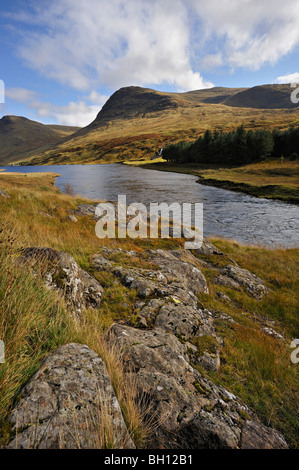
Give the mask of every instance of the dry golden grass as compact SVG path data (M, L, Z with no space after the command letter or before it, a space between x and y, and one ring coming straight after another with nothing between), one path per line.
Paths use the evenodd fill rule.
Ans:
M130 321L136 294L116 281L110 273L92 271L91 256L103 246L141 252L148 248L175 248L183 246L181 241L165 240L99 240L94 233L95 221L89 217L78 217L78 224L67 220L68 212L76 207L84 199L63 194L54 185L53 175L0 175L0 187L12 197L0 201L0 221L12 229L14 239L0 245L0 330L0 337L7 340L7 364L0 366L1 412L4 419L21 387L38 368L43 358L59 346L68 342L78 342L86 344L103 357L117 394L129 429L138 447L144 447L148 436L156 423L144 420L145 413L136 402L136 383L133 376L124 372L121 355L117 349L108 347L103 338L113 321ZM242 245L219 239L214 243L231 258L265 280L271 291L262 301L257 301L245 293L213 284L214 269L202 268L209 284L210 295L202 295L198 297L203 307L228 313L239 324L231 327L219 322L218 333L226 339L222 351L222 366L219 374L210 374L211 378L245 400L258 414L264 422L278 428L286 437L293 447L297 447L298 421L296 415L298 411L298 367L290 362L290 340L299 335L298 314L298 250L273 250ZM82 267L95 276L105 288L105 293L97 315L88 310L80 322L74 322L55 293L45 289L41 280L12 262L16 257L16 248L27 246L47 246L71 253ZM275 328L287 339L283 344L261 333L262 325L259 317L267 317L276 321ZM222 291L232 299L233 305L219 298L216 291ZM127 262L122 255L115 255L115 261L121 264ZM219 263L219 256L205 259L212 263ZM9 436L9 430L2 426L2 438Z

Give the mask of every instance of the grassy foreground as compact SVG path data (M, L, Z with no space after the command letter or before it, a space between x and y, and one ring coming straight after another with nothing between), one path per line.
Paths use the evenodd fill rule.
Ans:
M104 246L140 252L149 248L177 248L183 246L183 240L99 240L95 235L93 218L80 216L76 224L66 218L70 211L86 200L80 197L63 194L54 186L54 174L0 174L0 188L10 195L10 199L1 199L0 212L0 338L6 342L6 363L0 365L0 434L3 445L9 436L9 430L5 424L7 414L15 402L22 387L39 367L44 357L60 345L74 341L84 343L102 355L113 382L126 421L138 447L145 447L147 430L142 418L142 412L134 399L134 381L124 384L121 358L117 352L109 350L102 335L114 321L124 321L133 324L132 308L137 294L126 288L108 272L93 272L91 265L91 256ZM298 401L299 395L298 366L290 362L290 344L292 339L299 336L298 305L298 293L299 289L298 272L299 250L291 249L272 250L261 247L250 247L219 239L213 241L228 257L207 256L203 259L208 263L203 270L208 282L211 295L199 294L199 304L206 308L226 312L237 321L230 327L220 322L218 332L225 340L221 353L222 365L219 373L200 371L242 398L258 414L265 424L275 427L282 432L292 447L298 447ZM45 288L41 279L16 263L19 248L29 246L50 247L70 253L82 267L92 273L105 288L105 294L97 314L86 310L80 322L74 320L57 294ZM243 292L234 291L226 287L213 285L213 266L225 263L231 258L263 279L271 289L262 301L255 300ZM262 334L261 319L265 317L275 321L275 329L287 339L284 343ZM217 296L218 291L229 296L233 303Z
M163 171L169 171L192 174L199 177L199 183L218 187L225 189L247 193L253 196L274 199L278 199L297 204L299 203L299 163L297 162L274 160L269 159L264 162L232 167L215 165L187 164L174 164L163 161L159 162L154 161L146 163L142 162L145 168ZM139 165L137 161L132 164Z

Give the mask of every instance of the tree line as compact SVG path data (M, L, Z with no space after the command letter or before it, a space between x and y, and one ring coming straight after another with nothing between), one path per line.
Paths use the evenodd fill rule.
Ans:
M246 131L243 125L230 132L224 132L221 130L216 130L212 132L208 130L194 142L181 142L167 146L163 151L163 158L170 162L179 163L212 163L243 164L260 161L268 157L288 158L292 160L298 159L299 147L299 128L292 127L285 131L281 131L276 129L272 132L268 130L250 130Z

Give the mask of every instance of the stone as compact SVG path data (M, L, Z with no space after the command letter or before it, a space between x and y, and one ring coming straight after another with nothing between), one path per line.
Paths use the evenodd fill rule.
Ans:
M14 437L7 447L11 449L28 449L32 448L47 449L103 448L107 445L122 449L131 449L135 447L128 433L119 404L116 397L104 364L100 356L84 345L72 343L63 346L51 354L21 392L21 399L10 414L9 419ZM104 437L106 428L113 437L113 442L105 442Z
M262 299L263 297L269 290L261 279L247 270L235 265L228 265L220 270L221 276L215 279L215 283L237 288L241 287L245 288L250 295L257 299Z
M286 340L285 339L283 336L273 329L268 327L264 327L263 330L263 332L267 335L282 341Z
M152 330L142 330L118 324L114 324L107 335L108 342L123 351L124 368L127 375L133 373L136 377L136 383L141 402L146 403L145 416L153 425L153 430L148 443L149 448L162 448L171 449L182 448L187 449L204 448L208 449L221 448L239 449L243 438L243 447L249 446L249 441L243 435L243 429L247 421L252 421L258 428L261 424L248 408L236 397L221 386L217 386L203 376L189 363L188 348L172 334L156 328ZM262 437L262 446L271 448L277 444L273 439L273 435L281 436L276 431L271 430Z
M185 250L175 250L171 251L163 250L149 250L146 254L146 260L154 264L157 268L157 270L140 268L114 267L111 272L120 279L125 286L131 289L135 289L139 297L145 299L152 296L157 297L164 297L173 296L181 302L194 306L198 304L196 294L201 292L208 293L208 289L206 279L197 265L196 258Z
M2 197L8 199L11 197L11 196L4 191L0 189L0 197Z
M67 218L69 220L76 223L78 222L78 220L75 216L71 215L68 215Z
M251 421L246 421L245 425L243 429L242 437L241 442L241 448L246 449L287 449L288 447L286 442L282 436L275 430L265 426L260 423L255 422Z
M21 261L30 262L34 265L39 264L42 266L42 274L48 287L57 291L64 296L66 303L74 313L80 314L82 310L90 307L95 309L99 307L103 293L103 289L96 279L92 277L89 273L81 269L72 256L64 252L58 252L50 248L27 248L22 251Z

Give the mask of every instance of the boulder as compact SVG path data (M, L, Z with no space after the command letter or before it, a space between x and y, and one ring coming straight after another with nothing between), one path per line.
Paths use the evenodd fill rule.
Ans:
M21 399L11 413L9 419L14 437L8 445L10 449L27 449L34 448L45 449L104 448L110 445L114 448L133 449L134 445L129 435L116 397L102 359L94 352L86 346L72 343L63 346L50 355L21 392Z
M126 287L136 290L139 297L143 299L151 297L163 298L171 296L187 305L197 306L197 301L196 294L200 292L208 293L208 289L206 280L198 266L196 258L186 250L150 250L144 254L139 254L139 256L156 267L156 269L134 268L119 266L112 262L112 269L111 262L106 257L110 253L107 252L105 258L100 254L93 257L93 266L100 269L109 269ZM131 258L137 255L131 252L124 252Z
M243 428L242 438L241 443L241 448L246 449L286 449L287 445L285 441L281 435L275 430L265 426L260 423L248 420L245 424Z
M80 268L72 256L64 252L58 252L50 248L25 248L20 259L24 262L30 262L34 265L39 264L42 266L42 271L46 284L49 288L54 289L63 295L67 304L75 313L80 314L83 309L88 308L98 308L102 298L103 290L102 286L88 273Z
M118 324L114 324L111 329L107 340L123 351L125 372L136 374L136 381L141 403L145 404L144 415L152 424L153 431L149 444L149 448L164 448L168 449L183 448L231 448L250 447L250 440L242 435L247 422L254 422L258 429L262 424L241 401L222 387L217 385L203 377L189 362L188 348L172 334L159 329L147 330L142 330ZM287 447L281 435L272 429L265 433L261 444L266 448Z
M7 199L11 197L11 196L4 191L0 189L0 197L6 198Z
M257 299L261 299L269 290L261 279L247 270L243 269L236 265L228 265L220 270L221 274L218 278L215 279L215 283L228 286L234 288L245 288L250 295Z

